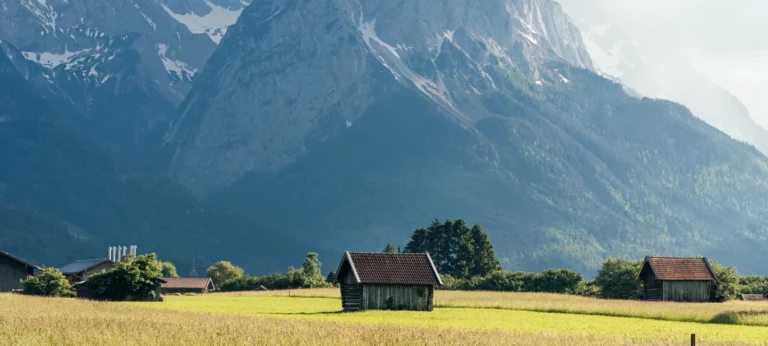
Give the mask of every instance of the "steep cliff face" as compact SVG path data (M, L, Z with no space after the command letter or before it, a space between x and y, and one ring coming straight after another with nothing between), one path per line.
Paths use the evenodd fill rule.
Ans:
M377 74L382 66L386 75L393 76L396 84L416 90L463 123L482 116L469 111L463 95L487 83L494 84L491 75L504 70L514 70L539 81L549 72L543 65L550 60L564 61L576 67L593 68L578 32L555 2L543 0L501 0L472 4L461 1L437 0L413 2L335 0L326 2L262 1L250 6L225 38L181 108L179 118L166 140L177 147L171 174L201 194L231 183L245 173L278 171L295 160L314 141L322 141L351 126L379 96L377 88L385 88ZM476 80L474 85L455 81L451 68L459 68ZM459 60L462 66L451 66Z
M68 120L70 129L135 159L139 163L145 155L153 155L167 126L165 122L175 111L190 89L192 80L213 52L219 40L248 3L226 0L143 0L111 1L22 0L18 1L3 1L0 10L0 39L18 49L17 61L27 60L40 66L45 71L32 67L28 68L30 81L41 89L53 89L85 118Z

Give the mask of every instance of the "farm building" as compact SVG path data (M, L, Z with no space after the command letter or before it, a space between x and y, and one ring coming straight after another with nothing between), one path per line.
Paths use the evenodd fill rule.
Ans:
M375 309L406 310L420 310L431 311L433 307L434 291L435 286L442 286L442 281L428 253L408 254L362 253L345 252L336 272L334 283L340 285L343 310L348 311Z
M94 259L92 260L80 260L63 266L59 269L69 281L72 284L88 280L91 275L104 271L109 271L114 267L115 263L108 259Z
M39 270L40 268L14 256L0 250L0 292L9 292L22 289L21 280L25 280L34 275L35 270Z
M671 301L704 302L709 301L717 277L706 258L650 257L646 257L636 278L644 282L644 299L651 301Z
M162 284L161 291L163 294L180 293L193 293L204 294L211 290L215 289L212 279L208 278L163 278L166 282Z
M768 301L768 292L764 294L741 294L739 298L743 301L762 302Z

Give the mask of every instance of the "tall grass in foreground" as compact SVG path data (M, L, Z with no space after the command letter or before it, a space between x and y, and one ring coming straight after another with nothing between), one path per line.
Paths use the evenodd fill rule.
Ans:
M723 303L685 303L598 299L571 295L538 293L469 291L447 291L437 290L435 298L435 306L460 308L465 307L475 307L547 312L552 312L623 317L633 317L660 320L693 322L768 326L768 302L758 302L731 301ZM250 295L254 294L271 296L320 297L340 297L339 289L313 289L311 290L274 291L256 293L228 293L232 295Z
M269 318L265 317L179 312L160 309L150 309L114 303L102 303L71 299L47 298L0 294L0 345L341 345L569 345L675 345L671 340L653 340L624 337L602 337L579 335L563 335L415 328L381 325L368 325ZM707 345L742 345L735 342L716 342Z

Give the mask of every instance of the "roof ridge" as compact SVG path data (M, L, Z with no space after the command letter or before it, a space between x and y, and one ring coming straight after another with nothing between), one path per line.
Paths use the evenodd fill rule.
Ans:
M428 253L426 252L412 253L402 253L404 252L398 253L393 253L373 252L357 252L347 251L351 254L371 254L390 255L424 255Z
M676 259L700 259L702 260L707 257L685 257L667 256L647 256L650 258L657 258Z

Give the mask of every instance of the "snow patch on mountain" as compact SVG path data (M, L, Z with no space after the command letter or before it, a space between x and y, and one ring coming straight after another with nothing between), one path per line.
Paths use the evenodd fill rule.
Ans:
M75 51L71 52L65 48L65 52L61 53L39 52L22 52L25 58L28 60L36 62L45 67L52 69L57 66L65 63L69 61L74 57L79 55L86 51L86 50Z
M167 56L168 45L163 44L157 44L158 54L160 57L167 72L172 75L181 80L191 80L198 70L194 68L181 61L172 59Z
M52 8L48 6L45 0L38 0L34 1L28 0L21 0L21 5L23 6L38 19L45 32L41 32L41 36L47 34L56 33L57 25L56 20L58 15Z
M178 14L172 11L166 4L162 4L165 11L178 22L184 25L193 33L208 35L212 41L218 44L226 33L228 27L236 22L241 13L243 8L234 10L223 7L206 0L205 4L210 8L210 12L204 15L199 15L194 13Z

